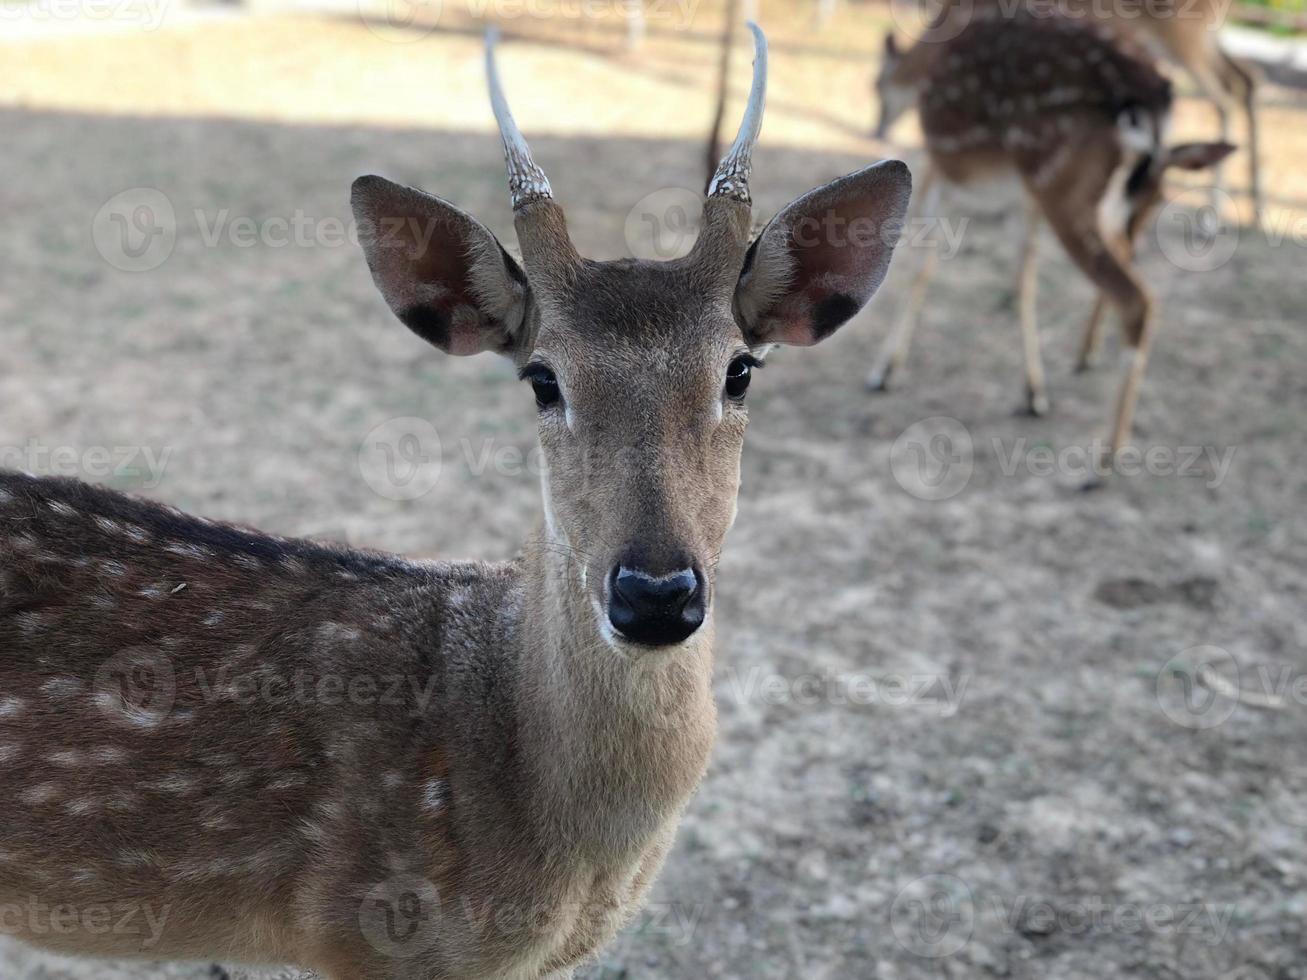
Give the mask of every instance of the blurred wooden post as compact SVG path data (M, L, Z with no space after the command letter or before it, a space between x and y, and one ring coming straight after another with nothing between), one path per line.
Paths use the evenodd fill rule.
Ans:
M644 39L646 30L646 21L643 0L625 0L624 5L626 9L626 47L628 51L633 51L639 48Z
M721 156L721 131L729 89L730 64L736 25L740 19L740 9L742 0L727 0L725 22L722 33L718 73L716 106L707 147L706 160L705 193L715 173Z

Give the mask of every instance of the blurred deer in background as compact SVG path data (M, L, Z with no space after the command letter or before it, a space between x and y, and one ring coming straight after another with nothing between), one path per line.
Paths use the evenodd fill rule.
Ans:
M864 306L883 280L912 189L906 166L889 160L824 185L785 207L751 243L751 155L761 127L766 79L766 42L755 26L756 70L744 119L707 192L700 236L689 256L666 262L584 260L572 245L561 208L511 116L488 51L491 101L503 136L521 263L480 223L448 202L373 176L354 183L352 203L373 280L395 315L447 354L503 353L533 390L543 461L541 521L519 560L505 564L423 562L284 539L206 520L73 481L0 473L0 906L154 909L153 930L49 929L25 916L0 918L0 927L36 944L79 955L301 964L333 980L520 980L567 977L636 911L669 850L682 809L702 777L713 740L712 613L718 555L735 514L750 375L770 344L812 345L830 335ZM867 234L823 239L829 221Z
M1221 142L1230 142L1230 115L1237 107L1246 119L1249 193L1258 219L1264 211L1264 194L1261 179L1258 122L1255 100L1258 79L1254 69L1227 54L1220 45L1219 31L1229 7L1228 0L1114 0L1106 3L1089 0L1057 0L1052 4L1037 4L1039 0L948 0L925 28L919 42L907 49L902 48L892 33L886 35L882 60L874 84L880 108L874 136L886 140L894 123L916 104L918 95L929 78L936 59L967 22L982 20L1016 21L1025 18L1040 19L1054 15L1091 24L1099 24L1119 36L1131 37L1188 74L1201 94L1214 103L1218 114ZM1216 187L1222 187L1221 168L1216 167Z
M1131 263L1135 239L1161 198L1164 175L1171 168L1196 169L1214 166L1234 149L1227 143L1166 144L1172 88L1140 47L1114 39L1100 26L1062 18L1026 18L1013 21L979 20L942 47L921 86L921 121L930 163L914 209L930 218L939 214L941 191L972 188L992 194L995 183L1019 186L1025 221L1017 287L1026 372L1026 406L1033 415L1047 411L1048 403L1035 312L1037 230L1046 220L1075 264L1101 291L1081 346L1080 365L1087 366L1096 347L1105 303L1116 309L1131 356L1115 403L1110 432L1111 452L1119 450L1130 438L1133 412L1152 341L1151 302ZM893 371L904 363L937 256L935 248L926 248L895 329L887 338L867 384L874 390L884 390Z

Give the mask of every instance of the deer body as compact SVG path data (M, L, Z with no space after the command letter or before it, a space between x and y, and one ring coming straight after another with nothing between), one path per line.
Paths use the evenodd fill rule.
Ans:
M543 465L543 519L518 560L509 564L431 563L274 538L65 480L0 475L0 909L47 910L0 918L0 931L72 954L285 963L315 968L328 980L529 980L567 977L635 912L670 848L681 811L703 775L713 738L712 606L717 560L735 513L750 371L773 344L816 344L858 312L883 281L912 187L906 166L889 160L816 189L782 210L751 243L748 180L764 102L767 48L756 26L755 79L744 121L710 186L695 250L674 262L588 262L572 248L561 209L511 117L488 52L492 104L503 136L522 264L473 218L444 201L373 176L356 180L351 198L371 276L394 313L417 334L451 355L493 351L510 357L534 393ZM52 908L97 909L103 905L152 910L150 932L48 926ZM829 240L813 231L831 224L851 231Z
M0 906L20 906L35 892L48 907L120 906L154 910L158 930L126 933L19 931L18 936L77 954L299 963L343 979L411 975L379 971L389 958L357 936L369 899L392 904L407 881L427 882L448 900L438 916L397 923L418 929L405 953L433 951L421 964L421 977L535 976L569 967L607 939L632 911L665 855L679 811L702 775L713 736L710 630L674 658L612 659L594 631L587 644L567 625L593 613L568 607L570 561L536 542L513 564L420 563L284 540L198 520L85 485L7 475L0 482L3 546L5 619L0 650L0 827Z
M1229 6L1221 0L1164 0L1142 4L1097 3L1092 0L1058 0L1051 4L1028 0L982 0L976 3L946 4L927 27L919 43L902 51L892 35L887 35L884 54L875 85L880 108L874 135L885 140L895 121L914 104L930 78L936 59L947 49L948 43L972 22L1068 19L1088 28L1098 28L1120 39L1130 39L1182 69L1217 109L1221 142L1230 142L1230 116L1237 108L1246 119L1249 191L1258 217L1265 207L1261 180L1258 126L1255 101L1257 82L1256 72L1222 50L1218 33Z
M1071 19L1047 17L976 21L939 48L921 89L921 120L931 167L924 207L933 216L943 191L1007 177L1023 189L1025 227L1016 284L1026 366L1026 408L1034 415L1047 411L1048 402L1035 315L1036 235L1040 224L1047 221L1074 264L1099 288L1101 297L1087 327L1081 362L1083 368L1095 347L1104 306L1117 310L1130 359L1113 412L1109 436L1111 452L1119 450L1130 438L1133 412L1151 344L1151 299L1130 263L1137 235L1160 200L1163 176L1172 167L1195 169L1215 164L1233 149L1227 143L1166 145L1172 101L1171 87L1142 49L1101 26ZM928 249L897 327L887 339L868 382L873 389L884 389L893 371L904 363L936 257Z

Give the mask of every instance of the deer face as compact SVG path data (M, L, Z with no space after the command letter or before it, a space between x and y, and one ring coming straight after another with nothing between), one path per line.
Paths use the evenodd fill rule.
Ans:
M882 140L887 139L890 131L899 118L915 104L918 96L918 88L900 77L904 55L892 33L888 33L885 38L884 49L874 85L879 107L879 114L874 132L875 138Z
M492 97L504 136L523 262L519 265L481 224L445 201L371 176L355 181L352 202L368 262L379 289L401 321L436 346L454 355L494 350L512 358L524 383L521 397L534 401L544 462L545 551L560 556L588 599L596 631L613 645L672 646L690 638L709 616L717 555L734 517L749 384L765 350L776 344L810 345L824 339L865 305L885 275L910 195L910 177L904 164L888 161L828 184L788 205L751 243L747 179L762 108L766 50L759 33L759 69L742 131L709 190L699 239L690 255L672 262L586 261L573 250L562 213L504 107L491 62Z

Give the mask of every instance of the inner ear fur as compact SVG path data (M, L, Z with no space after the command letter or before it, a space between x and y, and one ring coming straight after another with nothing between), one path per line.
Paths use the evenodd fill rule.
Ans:
M902 161L887 160L831 182L797 199L774 217L748 251L735 293L735 312L751 345L775 343L804 346L815 344L831 334L863 308L882 283L900 235L911 194L911 174Z
M417 190L372 175L355 180L350 198L359 238L374 281L395 316L422 338L449 354L468 355L488 350L510 353L523 339L528 288L525 274L488 229L454 205Z

